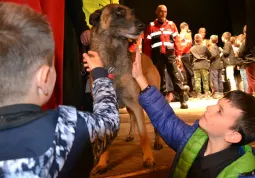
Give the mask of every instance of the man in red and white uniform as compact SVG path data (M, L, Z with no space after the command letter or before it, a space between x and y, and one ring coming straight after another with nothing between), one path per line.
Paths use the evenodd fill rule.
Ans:
M178 67L176 63L180 61L182 53L180 43L178 39L178 31L175 23L166 19L167 13L167 9L165 5L159 5L156 10L157 19L149 24L146 30L144 41L144 53L150 57L157 68L160 74L161 78L161 93L166 96L170 93L175 92L180 96L181 108L187 110L188 106L184 99L184 91L182 79L178 73ZM174 85L166 85L164 69L166 68L171 80L171 81L167 83L171 83Z

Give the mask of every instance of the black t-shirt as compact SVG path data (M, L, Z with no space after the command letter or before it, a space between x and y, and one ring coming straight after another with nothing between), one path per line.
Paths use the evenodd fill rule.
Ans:
M236 146L232 145L232 146L226 149L216 153L208 155L209 156L204 156L205 151L207 147L208 141L203 145L203 146L200 151L191 168L187 176L187 178L216 178L224 168L225 168L240 157L239 153L238 152L238 146Z

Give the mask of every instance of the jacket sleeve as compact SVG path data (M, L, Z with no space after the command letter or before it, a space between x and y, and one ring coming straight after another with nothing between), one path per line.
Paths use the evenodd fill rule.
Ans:
M245 49L245 41L241 44L238 55L239 58L243 58L244 57Z
M181 41L179 36L178 34L175 38L174 44L175 48L175 52L176 56L181 56L182 54L183 48L181 44Z
M194 57L192 53L190 53L190 62L193 68Z
M162 94L153 86L151 86L147 91L140 95L139 96L139 101L141 105L148 115L150 119L152 124L159 133L162 138L170 147L176 151L180 145L185 136L185 132L189 131L193 127L188 125L183 121L177 117L173 110L170 106L166 101Z
M149 57L151 57L151 37L150 35L152 31L151 32L151 27L149 24L148 26L145 33L144 38L144 54L145 54Z
M192 46L190 50L190 61L193 66L194 58L194 46Z
M206 47L205 51L206 49L206 55L208 59L208 61L211 57L211 54L207 47Z
M228 57L230 53L232 47L230 42L228 42L224 44L223 53L224 57Z
M210 61L214 61L218 55L217 51L213 46L210 51L211 54Z
M106 77L102 77L93 81L92 91L93 91L94 102L93 109L93 113L83 112L77 112L81 117L85 119L90 137L90 141L92 145L93 154L94 156L94 163L97 164L99 159L101 155L111 143L116 136L120 126L120 119L118 107L115 90L114 89L111 80Z
M191 48L193 44L192 41L192 37L190 33L189 32L186 36L185 44L186 42L185 47L186 48L190 49Z

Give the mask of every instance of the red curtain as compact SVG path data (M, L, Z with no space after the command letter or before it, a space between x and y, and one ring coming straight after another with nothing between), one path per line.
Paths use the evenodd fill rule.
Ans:
M64 34L64 10L65 0L2 0L0 1L13 2L28 5L37 11L46 15L51 25L53 31L55 43L55 65L57 74L57 78L55 87L54 91L50 100L43 108L45 109L54 108L63 103L63 91L62 87L63 81L63 56Z

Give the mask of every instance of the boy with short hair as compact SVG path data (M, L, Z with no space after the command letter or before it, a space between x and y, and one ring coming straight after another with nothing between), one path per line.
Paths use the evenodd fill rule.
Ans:
M91 51L87 54L83 54L86 62L85 67L89 67L93 79L94 113L81 112L72 107L64 106L60 106L53 110L42 111L41 106L45 104L49 99L53 91L56 79L56 74L54 64L54 42L52 32L49 24L44 16L27 7L11 3L6 3L0 2L0 9L0 93L0 177L88 177L92 168L97 162L100 156L115 137L119 128L119 114L116 96L111 80L107 78L107 71L103 68L103 64L97 53Z
M224 32L221 38L224 45L223 49L220 48L221 52L222 51L224 59L223 58L224 64L224 65L226 68L226 76L229 81L230 85L230 90L236 90L236 84L234 74L234 68L237 63L237 62L233 48L231 42L230 43L231 33L229 32Z
M155 86L149 86L147 81L142 72L141 65L141 60L140 53L137 52L135 61L133 64L132 74L142 90L138 100L148 115L153 125L167 144L176 151L176 155L172 165L170 177L179 178L223 178L230 177L236 178L255 177L255 159L254 150L248 144L255 140L255 98L252 96L241 91L233 91L226 94L224 98L220 99L216 105L208 106L204 114L201 119L197 121L191 126L187 124L176 116L173 110L160 93Z
M211 60L210 69L210 74L211 76L214 89L214 93L213 96L215 99L219 99L219 98L223 97L223 90L222 73L222 69L224 68L223 63L223 61L221 61L220 53L221 53L218 46L217 47L218 40L218 36L216 35L211 35L210 39L211 43L210 51L211 55L210 62Z

